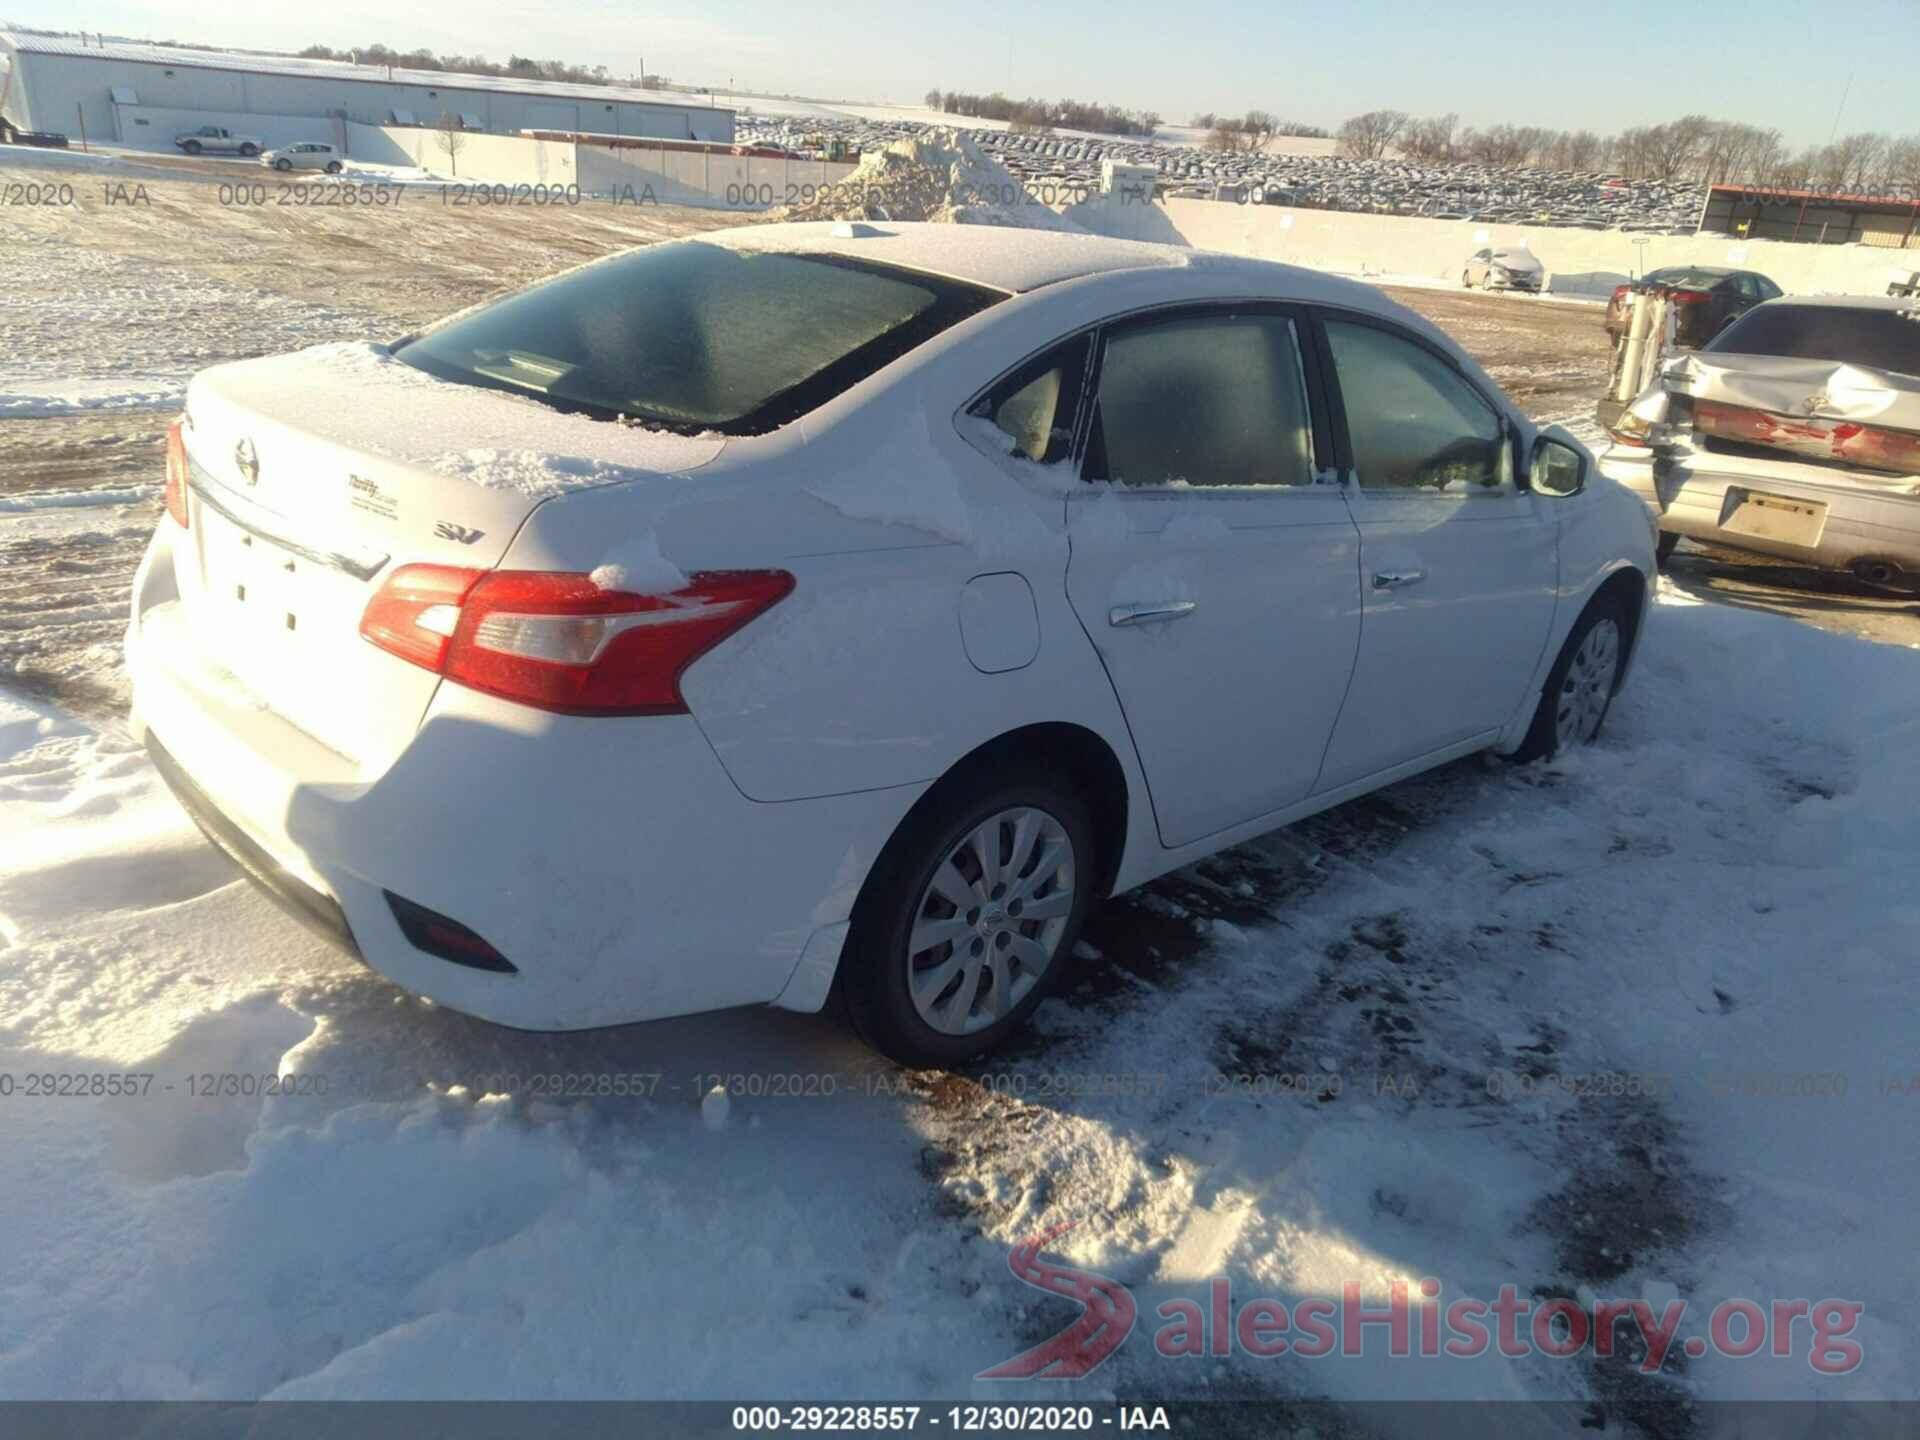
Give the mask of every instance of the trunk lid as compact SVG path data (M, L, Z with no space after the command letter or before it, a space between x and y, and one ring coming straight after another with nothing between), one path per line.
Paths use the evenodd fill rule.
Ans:
M197 376L189 390L184 438L191 466L190 528L175 541L176 571L187 616L200 650L259 703L371 773L382 771L414 735L439 678L362 640L358 625L370 598L397 567L418 562L485 570L496 566L527 517L545 500L575 490L688 472L718 456L725 441L645 431L559 412L530 398L439 380L394 360L379 345L338 345L215 368Z

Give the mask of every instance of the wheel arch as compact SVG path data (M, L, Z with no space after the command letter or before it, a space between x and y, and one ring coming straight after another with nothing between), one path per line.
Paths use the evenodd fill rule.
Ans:
M1600 575L1575 608L1570 602L1557 619L1540 656L1536 672L1495 747L1497 754L1515 755L1525 743L1531 723L1553 669L1569 637L1595 605L1605 599L1620 606L1626 627L1623 655L1613 693L1618 694L1630 672L1642 633L1652 588L1648 577L1632 561L1624 558Z
M1097 836L1097 882L1093 894L1103 898L1110 894L1124 855L1131 804L1126 772L1111 744L1094 730L1074 722L1036 722L1003 733L979 745L953 763L912 805L892 832L895 837L961 791L998 771L1013 766L1033 767L1051 775L1066 775L1089 807Z
M1635 657L1646 611L1650 588L1647 577L1633 564L1624 564L1608 574L1594 590L1581 612L1582 616L1604 598L1618 603L1623 614L1625 625L1624 652L1615 683L1615 694L1622 687Z

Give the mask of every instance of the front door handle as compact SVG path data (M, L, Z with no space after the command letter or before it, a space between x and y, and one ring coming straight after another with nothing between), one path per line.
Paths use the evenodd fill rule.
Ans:
M1118 605L1109 608L1109 622L1111 626L1118 627L1179 619L1192 614L1197 608L1197 602L1191 600L1167 603Z
M1405 587L1417 584L1425 580L1426 570L1408 570L1376 572L1372 578L1372 585L1375 590L1382 590Z

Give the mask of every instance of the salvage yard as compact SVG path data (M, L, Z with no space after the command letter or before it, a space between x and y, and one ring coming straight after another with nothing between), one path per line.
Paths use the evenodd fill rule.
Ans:
M1912 1025L1920 600L1683 546L1601 744L1537 768L1468 759L1206 861L1095 910L1074 981L1017 1049L963 1073L895 1072L826 1018L751 1010L564 1036L510 1032L433 1007L321 946L252 891L200 838L127 736L119 646L131 574L158 515L163 431L196 368L341 338L386 337L611 249L729 223L712 212L659 206L454 206L432 186L359 207L221 204L217 167L178 177L38 165L0 179L72 182L75 203L0 209L0 1070L0 1075L111 1070L153 1075L146 1096L0 1101L0 1204L13 1230L0 1262L0 1396L105 1398L695 1396L1028 1398L1034 1387L972 1378L1066 1325L1075 1311L1009 1275L1009 1248L1062 1223L1047 1252L1130 1287L1141 1328L1106 1369L1039 1397L1522 1398L1566 1403L1604 1433L1695 1434L1680 1398L1915 1398L1919 1272L1902 1203L1920 1181ZM1818 1368L1804 1320L1789 1353L1503 1359L1164 1359L1151 1345L1159 1303L1203 1296L1216 1275L1242 1294L1299 1298L1432 1277L1456 1295L1688 1300L1687 1337L1729 1298L1857 1303L1856 1366ZM1394 295L1453 333L1529 411L1586 437L1608 350L1596 306L1409 286ZM545 1076L655 1075L643 1097L559 1099ZM312 1076L292 1094L201 1094L197 1075ZM1418 1418L1366 1411L1332 1421L1340 1433L1417 1432ZM789 1094L766 1077L833 1077Z

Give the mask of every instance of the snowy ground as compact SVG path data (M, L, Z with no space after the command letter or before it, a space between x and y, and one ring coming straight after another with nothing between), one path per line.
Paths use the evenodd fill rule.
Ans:
M665 212L358 221L201 215L173 195L148 216L6 217L3 391L21 400L0 423L0 1210L0 1397L814 1396L927 1398L1517 1396L1577 1400L1611 1433L1715 1433L1680 1397L1916 1397L1915 1260L1906 1213L1920 1167L1912 988L1920 635L1903 607L1879 645L1665 586L1637 672L1597 749L1543 769L1466 761L1193 867L1097 911L1075 982L1018 1051L968 1073L903 1075L861 1051L828 1019L752 1011L562 1037L509 1033L418 1002L309 939L206 848L125 734L116 646L133 558L154 520L158 426L187 371L218 358L411 324L567 259L682 223ZM1681 1337L1706 1335L1706 1311L1729 1298L1859 1302L1857 1369L1817 1374L1803 1319L1787 1357L1673 1353L1655 1377L1625 1358L1432 1360L1365 1357L1169 1360L1154 1353L1155 1309L1221 1275L1243 1297L1305 1298L1435 1277L1444 1296L1687 1300ZM1577 418L1591 314L1492 297L1409 291L1538 413ZM1076 1314L1008 1273L1010 1246L1067 1221L1045 1253L1128 1284L1140 1303L1137 1333L1085 1382L974 1381ZM714 1075L814 1077L809 1095L699 1104ZM651 1093L555 1103L550 1078L607 1075ZM29 1094L107 1076L133 1076L134 1094Z

